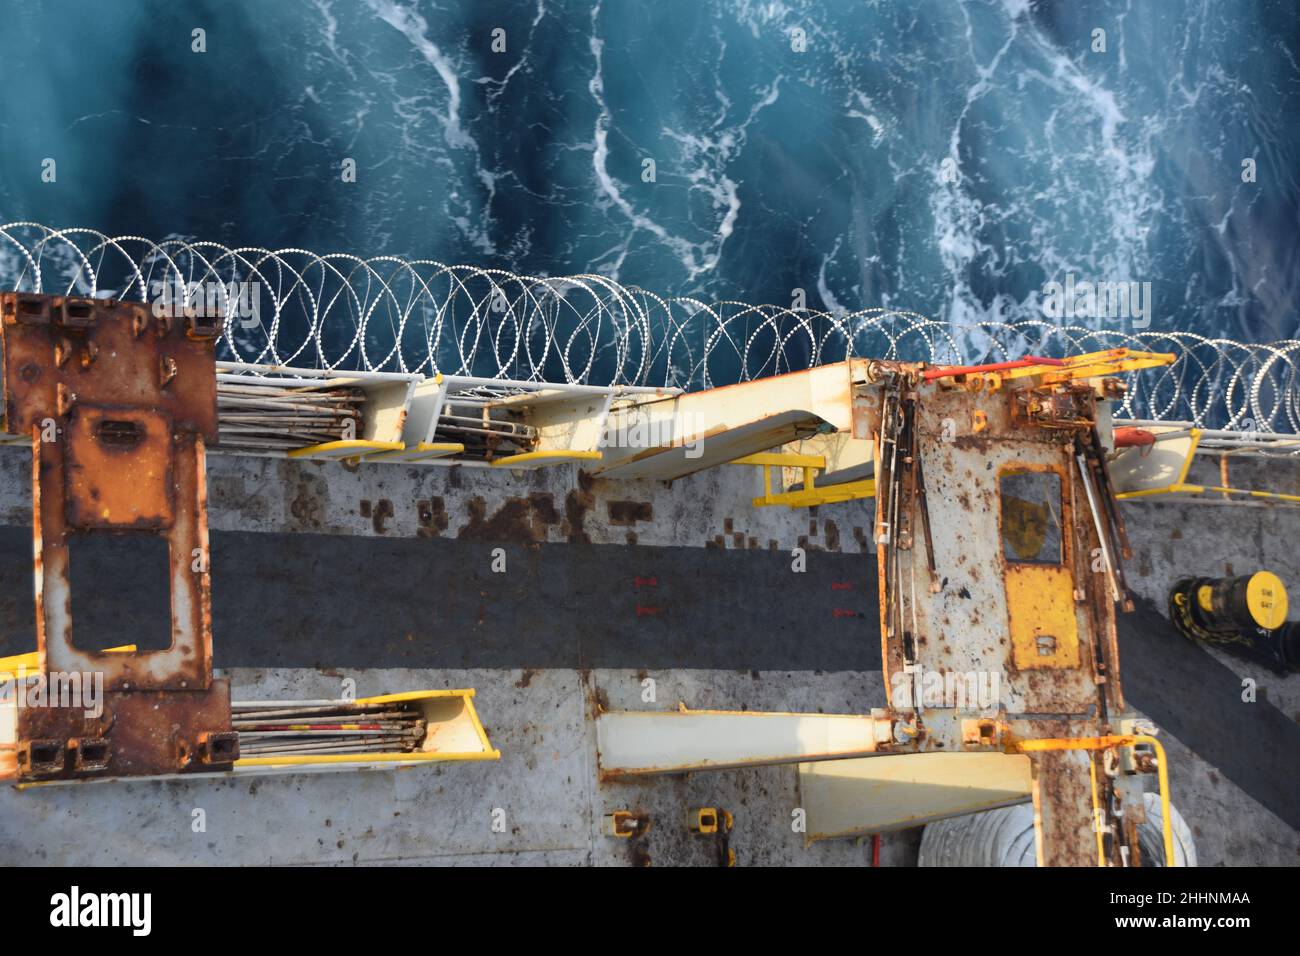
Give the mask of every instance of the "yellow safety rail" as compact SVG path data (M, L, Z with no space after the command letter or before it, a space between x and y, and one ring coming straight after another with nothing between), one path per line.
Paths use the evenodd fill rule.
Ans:
M875 496L874 478L820 487L815 484L815 475L826 468L825 457L792 453L759 453L733 460L731 464L758 466L763 469L764 494L751 500L755 507L785 505L792 508L807 507ZM802 468L804 488L798 491L773 493L772 468Z
M734 460L731 464L753 465L763 468L764 494L751 500L755 507L783 505L793 508L814 506L875 496L874 478L821 487L815 485L815 475L826 468L824 456L808 455L793 453L759 453ZM772 469L787 467L803 469L803 489L798 491L773 493Z
M1191 484L1186 481L1192 462L1197 451L1202 434L1201 429L1193 428L1188 431L1191 439L1186 458L1182 464L1177 479L1173 482L1162 487L1116 493L1117 499L1133 499L1175 494L1196 495L1214 494L1243 496L1256 499L1275 501L1291 504L1300 504L1300 495L1260 491L1219 486Z
M1080 750L1097 751L1120 747L1134 747L1140 744L1149 744L1155 749L1157 757L1157 769L1161 806L1163 847L1166 868L1174 866L1175 856L1174 851L1168 778L1167 756L1162 744L1153 736L1140 734L1079 738L1050 738L1016 741L1007 748L1010 753L1027 753L1064 750ZM1101 842L1099 836L1099 865L1105 865L1101 856ZM1095 776L1094 778L1094 808L1096 805Z

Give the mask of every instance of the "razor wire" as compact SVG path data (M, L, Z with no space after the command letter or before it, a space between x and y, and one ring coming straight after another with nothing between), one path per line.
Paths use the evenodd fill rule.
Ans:
M1248 343L1178 331L1099 329L1040 320L986 321L957 326L910 311L882 308L831 312L661 295L599 275L523 276L502 270L388 256L320 255L304 249L233 248L210 242L107 235L89 228L57 229L23 221L0 226L0 285L17 291L134 300L157 306L169 296L193 310L212 307L224 319L218 357L228 361L334 370L456 375L553 383L674 387L697 391L859 357L950 364L982 364L1033 355L1060 358L1114 348L1174 353L1174 365L1127 374L1129 389L1115 413L1120 417L1189 422L1201 427L1272 433L1300 434L1300 389L1296 388L1300 340Z

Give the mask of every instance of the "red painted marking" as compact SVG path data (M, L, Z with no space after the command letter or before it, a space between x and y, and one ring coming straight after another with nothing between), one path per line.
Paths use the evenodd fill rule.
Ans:
M843 591L852 589L852 582L833 582L831 586L832 590Z
M833 616L837 619L845 617L858 617L857 612L849 609L835 608L833 611Z
M1113 440L1116 448L1141 447L1153 445L1156 441L1156 435L1150 431L1134 427L1120 427L1113 430Z
M348 729L371 730L380 730L384 728L378 723L359 723L355 724L349 723L316 724L304 725L290 724L259 726L259 730L275 731L308 730L339 730Z
M634 578L634 587L657 587L658 582L656 577L642 578L638 576Z
M1053 358L1028 356L1024 358L1010 361L973 366L951 366L932 368L924 372L924 380L928 382L940 378L984 372L992 372L1039 365L1058 367L1066 364L1063 360Z
M636 608L636 614L638 617L658 615L658 614L662 613L662 608L655 606L643 606L638 604Z

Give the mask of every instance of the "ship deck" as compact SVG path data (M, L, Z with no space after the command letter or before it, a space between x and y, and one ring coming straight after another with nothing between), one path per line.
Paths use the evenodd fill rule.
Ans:
M359 694L470 686L500 762L443 764L391 772L295 774L244 779L113 782L0 792L0 863L204 865L209 864L709 864L715 844L687 833L681 815L689 806L717 806L734 813L737 864L869 865L870 842L836 839L808 845L791 827L791 811L800 804L794 765L598 783L593 715L597 708L772 710L855 713L884 705L869 500L799 510L752 507L762 479L757 469L724 466L673 482L591 479L570 464L529 472L333 463L212 455L209 466L215 664L239 698L330 697L351 677ZM1173 800L1194 831L1201 865L1294 865L1300 852L1300 795L1292 783L1300 758L1300 677L1277 675L1183 640L1163 618L1164 594L1177 577L1273 570L1288 582L1300 581L1300 509L1267 506L1139 502L1123 506L1135 553L1128 572L1140 606L1120 624L1123 686L1130 705L1158 724L1170 755ZM3 447L0 463L0 655L32 650L30 452ZM73 579L130 580L96 619L122 636L166 615L166 585L135 553L98 549L73 568ZM627 842L601 834L602 814L626 807L653 821L645 838ZM912 865L919 830L884 835L882 864ZM808 550L807 572L792 573L790 548ZM1258 680L1259 700L1242 702L1242 678ZM490 570L497 547L507 556L503 574ZM654 679L655 702L642 700L645 678ZM194 832L195 809L203 809L206 829Z

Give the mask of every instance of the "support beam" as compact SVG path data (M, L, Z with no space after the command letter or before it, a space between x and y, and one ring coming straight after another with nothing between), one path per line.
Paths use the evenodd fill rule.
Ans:
M600 774L602 778L770 765L865 756L876 752L878 746L890 742L893 723L881 715L843 715L682 710L675 712L611 712L601 714L596 720Z

